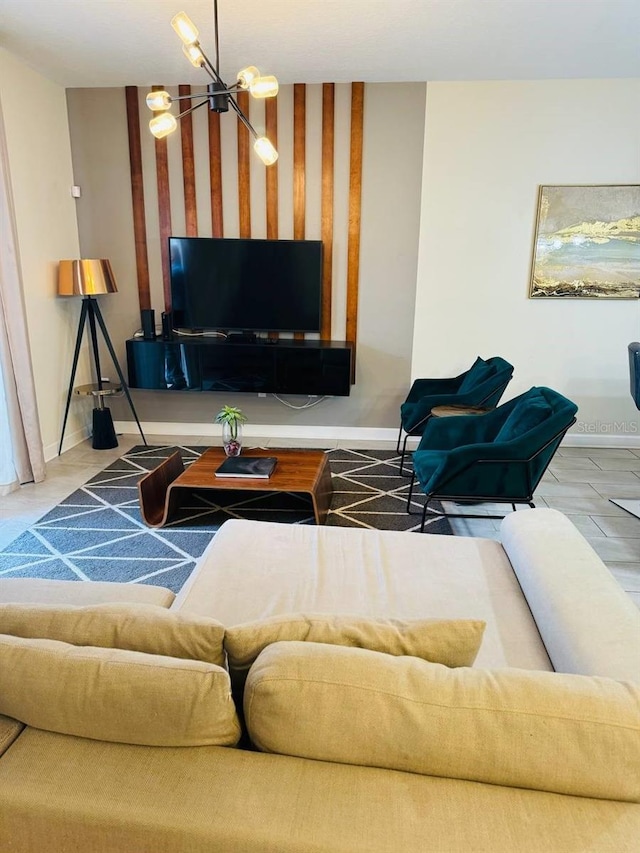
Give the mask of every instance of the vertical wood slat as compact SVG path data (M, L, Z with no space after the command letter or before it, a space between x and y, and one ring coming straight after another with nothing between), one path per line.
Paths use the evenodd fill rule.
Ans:
M305 182L306 172L306 88L305 84L294 84L293 121L293 219L294 239L299 240L305 239L306 229L306 186ZM304 332L295 332L294 339L300 340L304 339Z
M139 299L140 310L151 309L150 286L146 230L146 215L145 210L141 142L138 96L138 90L136 86L126 86L125 91L128 131L134 235L137 280Z
M351 112L350 153L349 210L347 265L347 297L346 340L354 344L354 366L355 368L355 348L357 336L358 293L359 275L361 208L364 92L364 83L355 81L352 85Z
M334 121L335 87L333 83L324 83L322 93L322 126L321 227L321 234L324 250L322 293L322 317L320 338L324 340L331 340L332 288L333 217L334 181Z
M266 171L266 229L267 239L278 239L278 161L273 165L265 167ZM277 132L277 96L265 100L265 134L277 150L278 145Z
M266 233L267 239L278 240L278 165L277 161L273 165L265 167L266 171ZM265 99L265 134L277 150L278 145L277 138L277 97ZM278 332L270 331L269 338L274 340L279 338Z
M168 239L171 234L171 219L169 173L168 167L167 138L155 139L156 174L158 197L159 227L165 311L171 312L170 269ZM162 90L164 86L152 86L153 91Z
M238 118L237 123L238 178L239 220L239 237L244 238L251 238L251 232L250 172L250 139L249 132ZM245 116L249 117L249 93L244 91L237 94L237 103Z
M306 186L305 182L306 172L306 84L294 84L293 120L294 124L293 161L293 217L294 239L305 239L306 213Z
M183 176L186 236L193 237L198 236L195 173L193 129L192 115L190 114L180 119L183 172ZM179 85L179 96L186 96L191 94L191 87L187 85ZM185 111L191 108L191 98L185 98L180 104L180 112Z
M223 221L222 176L221 142L220 127L220 114L208 108L209 165L210 173L210 185L212 232L212 237L223 237L224 230Z

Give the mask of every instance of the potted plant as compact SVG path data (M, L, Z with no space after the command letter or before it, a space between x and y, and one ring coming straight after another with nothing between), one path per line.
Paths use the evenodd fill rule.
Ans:
M215 417L215 423L222 423L222 437L223 445L226 455L234 457L240 455L242 444L242 425L247 419L245 415L239 408L225 405Z

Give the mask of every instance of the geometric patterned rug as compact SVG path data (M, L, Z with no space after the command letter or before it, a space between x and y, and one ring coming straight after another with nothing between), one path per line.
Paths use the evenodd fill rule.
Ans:
M138 505L137 482L178 448L187 467L207 448L203 446L150 446L138 445L91 479L0 552L0 577L38 577L88 581L112 581L157 584L179 591L221 524L230 517L302 524L315 523L310 497L291 493L224 491L192 492L169 525L155 530L144 525ZM334 494L326 524L330 526L359 527L414 532L419 530L420 515L408 515L405 508L410 479L399 474L400 457L391 450L330 450L329 456ZM428 533L453 535L447 519L427 516ZM424 496L414 491L415 512L420 512Z

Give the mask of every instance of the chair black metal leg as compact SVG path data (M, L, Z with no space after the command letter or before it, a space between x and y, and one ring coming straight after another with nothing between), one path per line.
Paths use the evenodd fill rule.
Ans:
M410 483L407 502L407 513L412 514L410 509L411 505L413 490L415 479L415 474L413 471Z
M58 453L59 456L61 453L66 426L70 405L71 398L73 391L73 387L81 344L87 315L87 302L83 299L80 315L75 347L72 370L71 373L61 434Z
M94 301L96 319L98 320L103 336L124 392L137 425L144 444L147 446L147 441L145 437L139 420L130 394L128 386L121 369L114 350L105 324L99 307L98 303Z
M405 459L407 451L406 447L409 436L408 432L404 438L402 446L400 466L399 474L403 476L411 476L411 472L405 472L403 469Z

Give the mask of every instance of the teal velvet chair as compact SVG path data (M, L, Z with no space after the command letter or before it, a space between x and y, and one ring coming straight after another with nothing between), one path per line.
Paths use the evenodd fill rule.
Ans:
M414 470L408 497L407 510L411 515L414 485L417 481L426 498L422 512L422 532L429 505L433 500L477 503L486 502L510 503L515 511L517 503L525 503L533 508L533 494L567 430L576 420L577 406L558 392L545 387L533 387L528 391L486 414L438 418L429 421L413 458ZM457 517L479 517L502 518L495 515L451 514L432 509L432 513Z
M434 407L443 405L476 406L491 408L496 406L513 375L513 365L498 356L485 360L479 357L469 369L455 377L434 379L422 378L414 381L407 397L400 410L400 425L397 444L397 452L401 454L400 474L402 474L406 453L406 446L409 436L421 436L431 417L431 411ZM403 442L401 435L405 433Z

